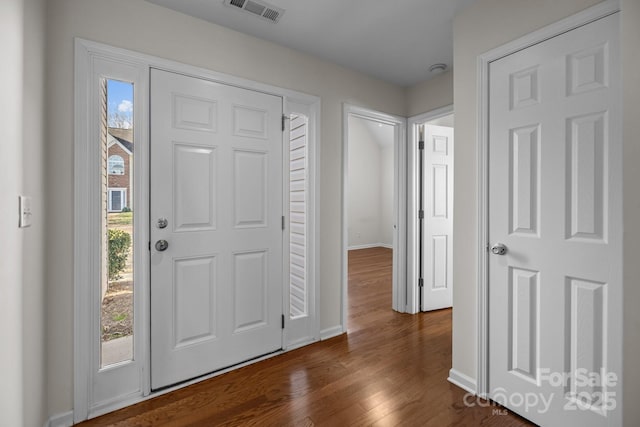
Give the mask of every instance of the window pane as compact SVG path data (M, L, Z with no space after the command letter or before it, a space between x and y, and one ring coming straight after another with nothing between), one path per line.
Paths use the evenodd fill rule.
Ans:
M100 142L103 152L103 233L103 265L101 295L101 367L133 360L134 293L133 236L133 220L134 216L133 191L134 178L132 171L134 146L133 133L133 84L115 80L105 80L103 90L103 98L102 137Z

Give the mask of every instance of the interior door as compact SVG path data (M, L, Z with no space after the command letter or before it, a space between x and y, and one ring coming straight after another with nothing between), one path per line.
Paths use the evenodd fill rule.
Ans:
M282 265L283 231L281 226L283 185L282 146L282 101L279 97L173 73L152 69L151 74L151 306L151 383L154 390L221 369L282 348Z
M622 206L621 191L622 161L619 98L619 79L618 14L614 14L496 61L490 65L489 212L489 360L490 397L540 425L621 425L620 395L622 304Z
M452 255L453 211L453 160L454 128L432 125L425 125L425 143L422 151L423 159L423 172L422 199L424 203L422 247L422 273L423 278L422 307L423 311L440 309L452 306Z

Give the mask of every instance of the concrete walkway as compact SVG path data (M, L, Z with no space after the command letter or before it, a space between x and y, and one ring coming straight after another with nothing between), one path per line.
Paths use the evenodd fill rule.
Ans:
M125 337L115 339L108 341L102 343L102 366L106 366L130 360L133 358L133 334Z

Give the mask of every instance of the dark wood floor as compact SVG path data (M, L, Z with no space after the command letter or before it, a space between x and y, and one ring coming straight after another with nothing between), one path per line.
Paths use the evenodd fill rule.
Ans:
M260 362L81 424L88 426L215 426L221 425L290 426L362 426L366 425L441 426L455 425L470 426L513 426L530 425L514 414L504 414L495 407L465 406L464 391L446 381L451 362L451 309L415 315L400 314L391 310L391 251L382 247L349 252L349 333Z

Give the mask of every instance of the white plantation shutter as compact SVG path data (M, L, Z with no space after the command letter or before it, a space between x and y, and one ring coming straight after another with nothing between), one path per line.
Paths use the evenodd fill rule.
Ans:
M306 262L307 252L307 187L308 183L307 150L307 143L308 121L306 117L301 115L291 115L290 120L290 161L289 165L290 181L290 198L289 207L290 231L290 317L294 318L308 315L308 286Z

